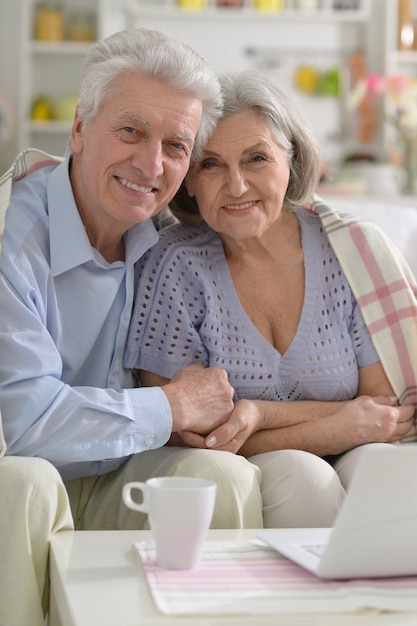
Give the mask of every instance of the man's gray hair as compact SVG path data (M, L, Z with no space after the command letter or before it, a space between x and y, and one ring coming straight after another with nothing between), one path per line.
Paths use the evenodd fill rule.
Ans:
M141 72L149 76L165 82L177 90L192 93L201 99L203 108L202 121L196 137L192 158L197 158L213 130L221 111L222 102L221 91L216 75L208 63L191 47L172 37L155 30L137 28L116 33L96 43L89 51L82 66L80 97L78 107L79 115L87 125L95 118L103 101L111 94L116 80L121 75L137 72Z

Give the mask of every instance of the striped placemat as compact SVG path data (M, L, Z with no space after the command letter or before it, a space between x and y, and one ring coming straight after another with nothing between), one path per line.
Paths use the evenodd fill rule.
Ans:
M134 544L143 565L147 582L156 606L161 613L168 615L259 614L292 613L339 613L365 611L417 611L417 577L409 577L340 581L329 581L320 579L277 553L258 540L253 541L205 542L200 565L196 570L169 570L160 568L157 563L153 541L139 542Z

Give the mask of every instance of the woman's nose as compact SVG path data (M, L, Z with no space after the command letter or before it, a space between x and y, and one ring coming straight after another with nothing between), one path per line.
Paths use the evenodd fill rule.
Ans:
M243 174L239 169L234 171L229 171L226 184L227 189L230 194L235 197L240 197L247 189L247 183L245 178Z

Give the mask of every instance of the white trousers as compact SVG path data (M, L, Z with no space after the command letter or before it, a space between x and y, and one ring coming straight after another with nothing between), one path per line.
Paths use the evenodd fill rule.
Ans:
M359 459L369 446L387 446L392 444L371 443L355 448L330 460L326 460L307 452L299 450L291 450L275 451L253 456L248 459L262 470L261 490L263 505L263 519L264 527L273 528L317 527L331 527L343 501L350 481Z

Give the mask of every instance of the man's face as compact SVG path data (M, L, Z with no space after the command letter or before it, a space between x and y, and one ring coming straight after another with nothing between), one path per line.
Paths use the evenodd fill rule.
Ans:
M190 157L202 114L202 102L196 95L176 90L165 83L137 71L119 77L111 92L103 103L95 119L86 126L76 113L72 134L73 161L71 172L71 179L78 208L85 225L93 231L112 233L117 237L133 225L153 216L165 207L175 194L188 169Z

